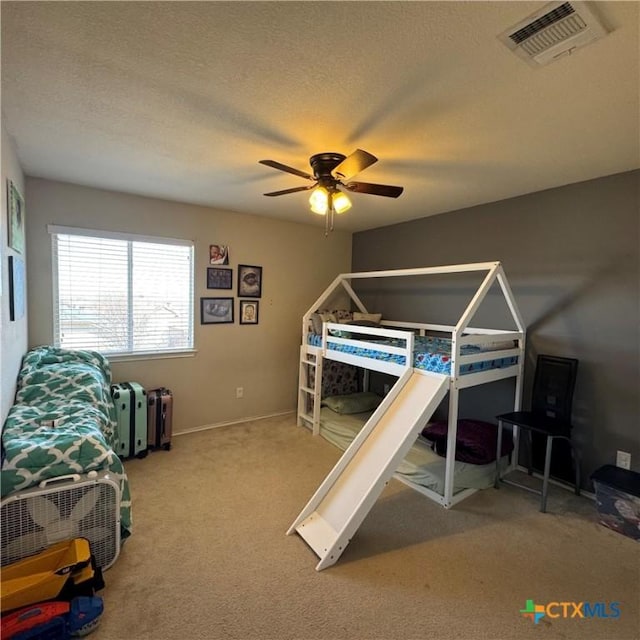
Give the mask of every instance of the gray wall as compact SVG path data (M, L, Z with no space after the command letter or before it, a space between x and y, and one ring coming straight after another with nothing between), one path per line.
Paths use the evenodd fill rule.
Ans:
M573 409L574 437L582 453L584 486L589 486L588 475L600 465L616 462L616 449L632 452L632 469L640 471L640 308L640 282L639 259L640 235L639 170L369 231L353 234L353 271L479 262L501 260L528 330L524 402L527 407L536 355L544 353L580 359ZM417 282L380 294L371 287L362 294L370 311L382 311L387 318L450 321L473 293L474 282L464 279L443 279L429 290ZM504 382L463 392L460 415L489 419L500 411L505 397L509 399L513 386ZM482 321L502 323L504 308L492 309L490 296L483 310Z

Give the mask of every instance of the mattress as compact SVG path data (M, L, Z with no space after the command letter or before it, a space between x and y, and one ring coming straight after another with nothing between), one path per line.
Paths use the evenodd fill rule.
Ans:
M414 336L413 367L418 369L447 375L451 375L451 339L431 336ZM330 343L329 349L351 354L362 357L385 361L405 366L405 357L401 355L385 353L374 348L334 343ZM517 364L517 356L499 358L491 358L478 362L460 365L460 374L474 373L485 370L508 367ZM462 345L461 350L461 355L470 355L484 352L481 348L475 345ZM395 338L381 340L376 338L376 342L390 346L405 347L405 341ZM322 336L310 333L307 340L311 346L322 347Z
M444 496L444 491L446 460L434 452L426 440L420 435L396 471L397 474L413 483L427 488ZM372 413L339 414L324 406L320 410L320 434L328 441L342 450L346 449ZM494 486L495 464L478 465L455 461L454 466L454 494L467 488L484 489Z

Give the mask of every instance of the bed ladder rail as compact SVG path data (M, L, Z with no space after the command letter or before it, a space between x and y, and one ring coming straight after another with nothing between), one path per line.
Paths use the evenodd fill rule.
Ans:
M296 531L321 559L316 567L318 571L334 564L338 559L429 419L449 389L450 376L409 369L398 381L353 441L287 532L288 536Z
M312 429L315 436L319 431L319 420L320 398L322 379L322 357L318 350L315 354L310 352L306 345L301 345L300 351L298 393L297 416L298 426L305 426ZM313 372L313 380L311 380Z

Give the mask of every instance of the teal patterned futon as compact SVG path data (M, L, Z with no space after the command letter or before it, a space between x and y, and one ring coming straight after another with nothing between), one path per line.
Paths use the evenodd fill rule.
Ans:
M121 461L114 450L116 435L115 409L110 395L111 371L109 361L97 351L74 351L48 346L33 348L25 355L18 377L15 403L10 410L2 431L1 493L3 497L11 492L32 487L45 479L103 469L108 470L119 483L121 491L121 527L124 538L131 532L131 503L127 477Z

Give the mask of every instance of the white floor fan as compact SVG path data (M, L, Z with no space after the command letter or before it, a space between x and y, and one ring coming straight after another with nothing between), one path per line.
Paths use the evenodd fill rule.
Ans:
M38 487L14 493L3 499L1 506L1 566L6 565L38 552L57 542L78 537L88 538L97 567L108 569L116 561L120 548L120 491L117 482L106 472L92 471L85 475L75 474L42 481Z

